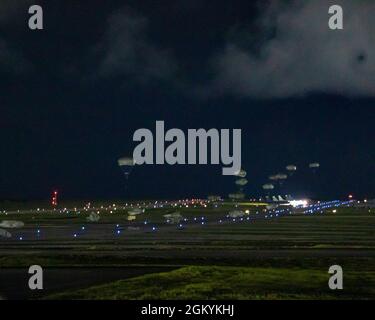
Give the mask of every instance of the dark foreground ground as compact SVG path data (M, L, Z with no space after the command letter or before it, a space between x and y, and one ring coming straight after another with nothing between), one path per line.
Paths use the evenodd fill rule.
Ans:
M161 216L166 211L160 209L148 210L137 218L136 229L129 229L123 213L109 214L96 223L86 223L84 216L67 214L59 215L46 214L38 215L31 213L12 217L26 221L24 229L18 229L14 238L0 241L0 295L9 299L42 298L65 299L268 299L375 299L375 213L368 209L349 207L329 208L309 214L295 213L276 216L274 212L264 212L258 208L250 208L249 220L220 221L228 211L227 207L215 208L208 207L180 210L190 220L182 228L172 225L163 224ZM45 268L45 290L35 293L27 289L27 268L34 263ZM344 291L333 291L328 289L328 267L337 263L344 269ZM198 222L203 216L205 223Z

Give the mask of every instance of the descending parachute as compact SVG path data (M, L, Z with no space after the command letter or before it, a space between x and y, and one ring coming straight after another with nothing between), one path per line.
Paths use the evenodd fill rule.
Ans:
M235 193L229 194L229 198L230 198L233 200L240 200L245 198L245 194L243 193L245 185L246 186L248 182L249 181L245 178L247 174L248 173L244 170L242 169L237 172L236 172L234 176L236 177L235 183L237 191Z
M248 180L244 178L240 179L239 179L235 181L235 184L239 186L245 186L248 182Z
M228 213L231 218L239 218L245 216L245 212L240 210L232 210L234 211L229 211L229 213Z
M272 184L265 184L261 187L265 190L273 190L274 189L274 185Z
M217 195L210 195L206 198L210 201L213 202L221 201L222 197L221 199L221 196Z
M275 180L273 181L279 180L283 180L287 179L288 176L285 174L280 173L275 175L269 176L270 181L271 180Z
M297 170L297 166L296 166L292 164L287 166L286 165L286 169L291 176L293 173L294 172Z
M236 174L234 175L240 177L242 178L245 178L247 174L248 173L244 170L242 169Z
M12 236L11 233L10 233L7 231L3 229L0 229L0 237L6 238L10 238Z
M118 164L124 174L127 180L128 177L135 165L135 162L133 158L129 157L124 157L117 160Z
M320 167L320 163L310 163L309 166L309 168L314 169L316 169Z
M228 195L229 198L233 200L240 200L245 198L245 194L241 192L237 192L239 193L232 193Z
M179 211L177 211L175 212L163 215L164 219L165 217L169 223L179 223L183 218Z
M24 225L25 224L21 221L17 221L5 220L0 223L0 227L7 228L22 228Z
M288 178L289 177L285 174L279 173L278 175L277 173L278 180L284 180Z
M133 216L135 216L141 214L145 212L145 209L137 208L133 208L135 209L132 209L128 211L128 215Z
M94 212L91 212L89 216L85 219L89 222L98 222L100 219L100 215Z

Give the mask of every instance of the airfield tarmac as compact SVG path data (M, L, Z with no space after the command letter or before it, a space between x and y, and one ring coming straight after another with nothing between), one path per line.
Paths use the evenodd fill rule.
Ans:
M308 263L317 268L326 268L329 263L342 263L358 269L357 262L366 269L375 270L375 214L369 210L357 209L343 202L338 204L287 211L283 212L252 207L244 217L238 218L227 217L228 210L234 209L226 206L216 208L210 207L184 208L179 209L186 220L182 222L182 227L176 224L166 223L163 214L170 212L170 208L149 209L131 222L126 221L126 214L122 211L111 214L101 214L101 221L89 224L86 220L87 214L65 213L46 213L38 214L34 212L13 214L8 213L6 219L23 220L26 227L12 230L12 238L0 240L0 271L3 282L0 292L8 298L33 298L21 285L24 281L26 267L36 263L48 269L46 279L51 281L51 290L45 290L44 295L67 289L77 289L138 275L174 269L189 265L258 266L294 268ZM244 210L249 206L235 207ZM64 284L69 274L73 276ZM13 287L23 289L14 291Z

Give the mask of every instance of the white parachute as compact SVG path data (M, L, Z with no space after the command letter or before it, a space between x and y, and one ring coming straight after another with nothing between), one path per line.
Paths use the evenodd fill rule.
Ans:
M278 174L270 176L269 175L269 179L275 181L280 180L284 180L288 178L288 176L287 175L282 173L278 173Z
M12 237L11 233L6 230L2 229L0 229L0 237L7 238L8 238Z
M235 176L242 177L240 178L245 178L247 174L247 172L245 170L241 169L240 171L235 174Z
M128 215L133 216L135 216L141 214L145 212L145 209L137 208L133 208L135 209L132 209L128 211Z
M221 201L222 197L221 199L221 196L215 195L209 195L207 198L208 200L212 202Z
M136 164L134 159L130 157L123 157L117 160L118 165L121 169L126 178L127 179L135 165Z
M20 228L24 227L24 223L21 221L17 221L5 220L0 223L0 227L6 228L10 228L12 229L16 228Z
M291 174L297 170L297 166L292 164L291 165L287 165L286 168L287 171Z
M241 192L237 192L239 193L232 193L228 195L229 198L233 200L240 200L245 198L245 194Z
M94 212L91 212L89 216L85 219L89 222L98 222L100 219L100 215Z
M284 180L288 178L288 176L286 174L280 173L278 174L277 175L278 179L280 180Z
M233 218L237 218L245 216L245 212L240 210L234 210L229 212L229 217Z
M182 219L183 218L179 211L177 211L175 212L163 215L163 217L167 219L170 223L179 223Z
M265 184L261 187L265 190L273 190L274 189L274 185L272 184Z
M248 182L248 180L244 178L242 178L235 181L235 183L236 185L241 186L245 186Z
M316 169L320 167L320 163L310 163L309 166L309 168L314 169Z

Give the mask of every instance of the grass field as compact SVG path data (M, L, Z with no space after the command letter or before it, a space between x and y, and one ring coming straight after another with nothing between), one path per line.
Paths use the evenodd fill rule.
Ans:
M115 282L108 284L87 289L52 295L48 299L154 299L186 299L190 300L213 299L329 299L375 299L375 271L367 272L350 271L345 273L345 291L332 291L327 287L328 274L322 270L293 268L289 269L279 268L222 267L215 266L203 267L190 266L165 273L152 274Z

